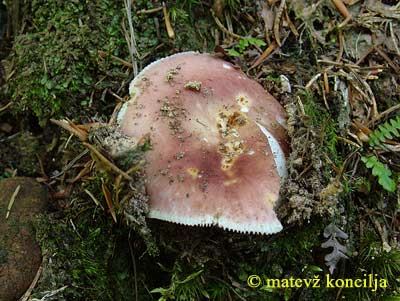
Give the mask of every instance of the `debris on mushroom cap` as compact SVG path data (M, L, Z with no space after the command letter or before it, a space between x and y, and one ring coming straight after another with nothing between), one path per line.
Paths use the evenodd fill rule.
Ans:
M139 137L150 134L153 149L147 153L146 185L150 198L150 210L149 217L189 225L214 225L235 231L265 234L279 232L283 228L274 211L279 195L280 181L286 174L285 157L288 151L287 139L285 126L286 119L284 111L280 104L257 83L235 68L232 64L208 54L185 52L162 59L146 67L130 84L130 99L119 112L118 121L121 131L128 136Z

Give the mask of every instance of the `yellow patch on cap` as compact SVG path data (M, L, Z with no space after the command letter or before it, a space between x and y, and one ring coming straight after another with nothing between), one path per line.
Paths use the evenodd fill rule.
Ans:
M187 173L194 179L197 179L198 178L199 170L199 169L195 167L191 167L187 169Z
M232 179L224 181L224 186L230 186L235 184L239 181L235 178L233 179Z
M277 199L276 201L276 197L275 195L271 193L267 193L265 197L265 200L267 204L272 204L270 205L275 206Z

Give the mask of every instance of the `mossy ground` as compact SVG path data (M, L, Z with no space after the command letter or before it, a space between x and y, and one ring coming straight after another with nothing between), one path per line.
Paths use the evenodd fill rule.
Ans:
M83 180L71 181L91 158L85 156L76 167L66 170L62 176L55 176L84 149L79 143L49 123L49 118L69 118L77 123L107 120L118 101L114 94L125 97L132 74L131 70L114 57L130 62L122 24L127 24L122 1L51 1L19 2L26 13L20 20L19 32L14 34L13 48L4 65L10 78L0 99L0 107L12 101L12 110L0 111L1 123L12 125L9 131L0 130L0 140L4 148L0 158L0 177L9 177L15 170L22 175L34 175L46 180L53 195L53 212L42 217L36 230L44 253L44 272L33 293L38 298L65 286L56 296L57 300L281 300L336 300L343 297L349 300L379 299L399 295L400 256L399 243L399 194L386 192L360 161L360 157L376 151L399 183L399 156L371 148L354 138L354 121L368 122L374 95L379 113L400 103L399 78L385 58L375 52L355 64L364 54L362 40L371 35L391 36L390 30L382 33L380 25L389 20L398 39L399 19L385 10L363 1L352 7L355 17L351 27L338 28L342 17L331 1L323 1L313 9L310 1L287 1L279 33L283 42L282 48L257 67L250 68L260 53L277 38L269 19L277 15L279 3L270 7L261 1L200 1L184 0L167 2L176 38L168 39L162 11L149 14L148 10L162 6L160 1L135 1L134 10L148 12L133 14L140 68L157 59L176 52L188 50L211 52L217 46L235 50L235 55L228 58L257 80L284 105L288 113L289 135L292 141L289 162L289 178L284 186L280 215L285 223L283 232L270 236L236 234L213 228L192 228L151 220L147 222L159 253L151 256L142 234L125 225L121 215L115 224L107 210L102 210L84 190L88 191L106 208L101 183L112 187L116 177L98 167ZM261 287L254 289L247 285L248 276L254 274L266 278L324 278L329 271L324 258L332 250L322 248L324 228L333 223L347 233L348 239L338 239L339 243L346 246L348 259L339 261L333 274L334 278L354 278L373 273L388 280L389 287L385 290L327 288L322 283L319 289L302 287L280 288ZM210 12L212 7L225 27L243 36L251 36L256 40L246 43L227 33L223 33ZM393 45L385 42L382 46L395 68L400 60ZM370 20L356 10L362 3L375 18ZM281 74L287 75L293 91L288 92ZM347 41L339 62L335 64L342 41ZM297 34L288 24L290 19L298 30ZM371 68L375 64L385 66L378 70ZM330 91L324 85L325 71ZM389 1L378 2L382 5L395 5ZM368 81L371 94L362 84ZM368 125L372 130L380 121Z

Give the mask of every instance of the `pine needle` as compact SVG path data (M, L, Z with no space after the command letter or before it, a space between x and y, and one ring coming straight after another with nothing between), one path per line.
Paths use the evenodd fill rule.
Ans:
M18 185L11 197L8 205L7 210L6 217L5 217L7 220L11 211L11 209L18 194L20 190L21 185Z

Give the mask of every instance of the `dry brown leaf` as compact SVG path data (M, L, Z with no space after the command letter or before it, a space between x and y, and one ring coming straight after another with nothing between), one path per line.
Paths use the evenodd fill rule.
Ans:
M105 184L106 183L102 183L102 190L105 197L106 202L109 209L112 217L115 223L117 223L116 215L115 212L112 199L111 194L109 190Z

